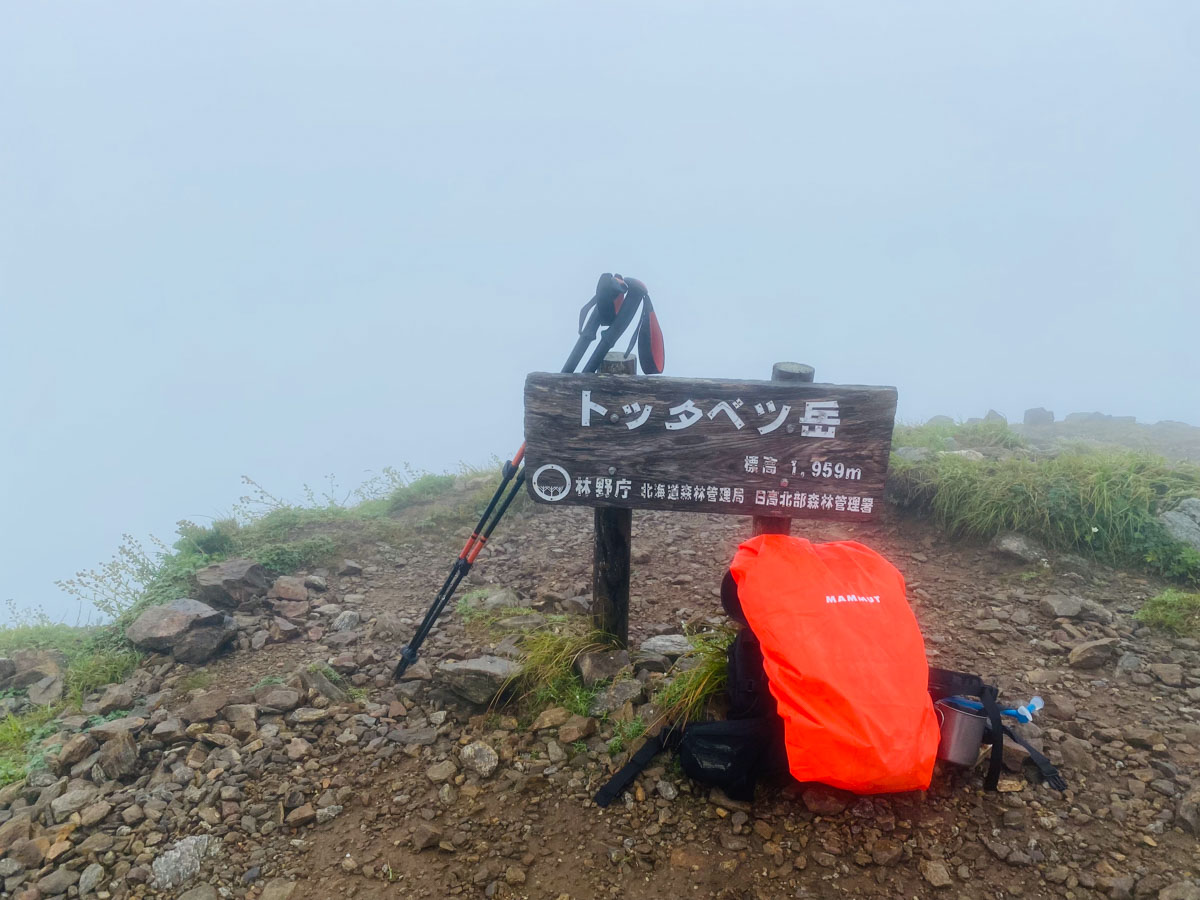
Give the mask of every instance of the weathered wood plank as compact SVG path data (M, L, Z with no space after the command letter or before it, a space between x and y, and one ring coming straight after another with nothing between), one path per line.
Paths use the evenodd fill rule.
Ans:
M535 373L527 378L525 390L525 429L530 495L539 502L863 521L869 519L882 500L896 406L896 389L889 387L758 381Z

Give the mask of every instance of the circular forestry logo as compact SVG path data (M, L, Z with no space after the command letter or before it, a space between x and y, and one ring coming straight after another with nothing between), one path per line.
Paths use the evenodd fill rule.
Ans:
M531 485L537 496L546 501L553 502L563 499L569 494L571 485L570 475L563 467L553 464L544 464L534 471L531 480Z

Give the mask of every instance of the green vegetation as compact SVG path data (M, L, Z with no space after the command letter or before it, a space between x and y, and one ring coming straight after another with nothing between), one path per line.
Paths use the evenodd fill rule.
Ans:
M646 724L639 716L629 721L615 723L614 736L609 742L607 747L609 754L614 756L622 752L635 740L645 733L647 728Z
M727 651L736 633L729 628L689 636L692 648L675 666L676 672L670 682L654 699L665 722L674 724L704 719L709 702L724 691L727 681ZM683 668L679 664L686 660Z
M582 621L570 621L548 626L527 633L521 641L522 657L521 670L515 680L515 685L521 697L536 710L552 706L563 706L576 715L586 715L598 689L586 687L573 670L575 662L584 653L608 650L599 632L590 629L590 624Z
M908 447L927 449L933 451L950 451L968 449L982 450L986 448L1017 449L1025 446L1024 439L1004 424L996 421L970 424L952 424L896 425L893 436L893 448Z
M1186 593L1175 590L1168 590L1146 601L1136 614L1135 618L1143 624L1179 636L1200 637L1200 593Z
M176 686L179 691L184 692L203 689L207 688L212 682L212 674L203 669L199 669L184 676L180 679Z
M1045 457L1013 456L1001 459L972 460L958 455L942 455L913 461L893 454L888 488L890 497L901 507L929 515L948 535L986 538L1011 529L1039 539L1053 550L1081 552L1115 565L1133 565L1170 578L1194 582L1200 581L1200 553L1172 541L1156 520L1157 514L1185 497L1200 496L1200 466L1186 463L1173 464L1160 457L1130 451L1076 449ZM939 428L908 429L900 440L932 441ZM992 446L1003 446L1003 437L991 436ZM968 426L956 426L955 441Z
M41 767L44 763L37 745L57 730L51 723L58 711L57 707L40 707L18 716L9 715L0 721L0 785L5 785L25 777L28 772Z

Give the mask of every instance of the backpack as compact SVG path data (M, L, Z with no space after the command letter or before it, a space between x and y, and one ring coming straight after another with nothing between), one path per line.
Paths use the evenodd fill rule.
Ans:
M683 771L694 780L721 788L734 800L751 800L758 779L789 774L789 763L783 721L765 669L762 644L747 623L735 576L729 571L722 584L722 603L728 615L742 626L727 652L728 719L722 721L695 723L663 731L648 740L631 759L597 794L594 801L603 808L616 798L658 752L665 748L678 751ZM1050 761L1002 724L997 690L975 675L928 667L921 653L921 689L928 692L928 701L958 696L978 697L988 722L984 740L991 745L991 758L984 784L985 790L995 790L1000 775L1005 735L1025 747L1051 788L1065 790L1066 784ZM817 776L806 780L825 780Z

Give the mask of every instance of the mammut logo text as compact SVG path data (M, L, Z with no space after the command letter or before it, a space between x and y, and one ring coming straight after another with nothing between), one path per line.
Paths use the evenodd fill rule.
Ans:
M826 602L830 604L839 603L871 603L876 604L880 603L880 595L875 595L867 596L850 594L848 595L826 595Z

